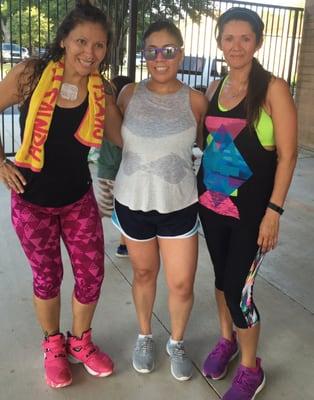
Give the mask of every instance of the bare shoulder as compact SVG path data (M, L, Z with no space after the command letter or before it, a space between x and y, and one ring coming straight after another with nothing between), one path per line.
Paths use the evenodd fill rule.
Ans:
M285 80L281 78L276 77L272 77L268 87L268 94L272 95L276 95L278 91L282 93L285 92L289 92L290 94L289 86Z
M122 89L117 100L117 104L120 109L122 113L124 113L135 90L137 85L136 83L132 83L125 85Z
M219 85L221 81L222 80L215 80L211 82L211 83L207 89L205 95L209 101L210 100L211 100Z
M190 92L192 108L194 106L198 108L200 111L204 110L206 111L208 103L208 101L204 94L196 89L190 88Z
M289 106L294 105L293 99L291 94L289 86L285 80L281 78L273 77L270 82L267 90L266 101L267 108L271 109L270 110L272 114L275 108L277 108L283 105Z
M205 97L203 93L197 90L190 88L190 98L191 108L195 118L198 124L201 123L207 110L208 105L208 101L206 97Z

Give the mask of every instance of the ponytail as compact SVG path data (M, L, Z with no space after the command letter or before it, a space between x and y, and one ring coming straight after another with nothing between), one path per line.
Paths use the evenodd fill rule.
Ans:
M253 58L252 67L249 75L248 90L246 100L246 111L248 124L251 129L254 125L254 123L257 123L260 117L260 110L263 105L265 101L268 88L268 86L272 78L272 74L268 71L263 68L256 58Z

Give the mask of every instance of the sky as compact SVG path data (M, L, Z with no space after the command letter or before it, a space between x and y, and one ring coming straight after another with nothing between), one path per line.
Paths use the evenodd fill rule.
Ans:
M285 6L292 7L304 7L305 1L306 0L247 0L250 2L257 3L261 3L268 4Z

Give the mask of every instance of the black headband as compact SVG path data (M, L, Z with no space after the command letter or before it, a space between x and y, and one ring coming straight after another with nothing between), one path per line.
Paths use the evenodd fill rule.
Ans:
M223 24L226 20L227 21L234 19L239 19L242 17L250 21L263 29L264 25L264 23L256 12L250 9L242 7L232 7L219 16L218 22L219 24Z

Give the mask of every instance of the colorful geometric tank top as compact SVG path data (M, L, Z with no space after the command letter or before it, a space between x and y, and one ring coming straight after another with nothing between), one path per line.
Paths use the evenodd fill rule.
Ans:
M212 211L233 221L252 225L259 224L264 214L273 188L277 159L276 150L269 151L262 146L254 128L250 130L247 123L245 108L245 98L233 108L228 110L222 110L218 105L219 95L223 81L221 81L209 105L208 112L204 122L204 151L200 169L198 175L198 187L200 204Z

